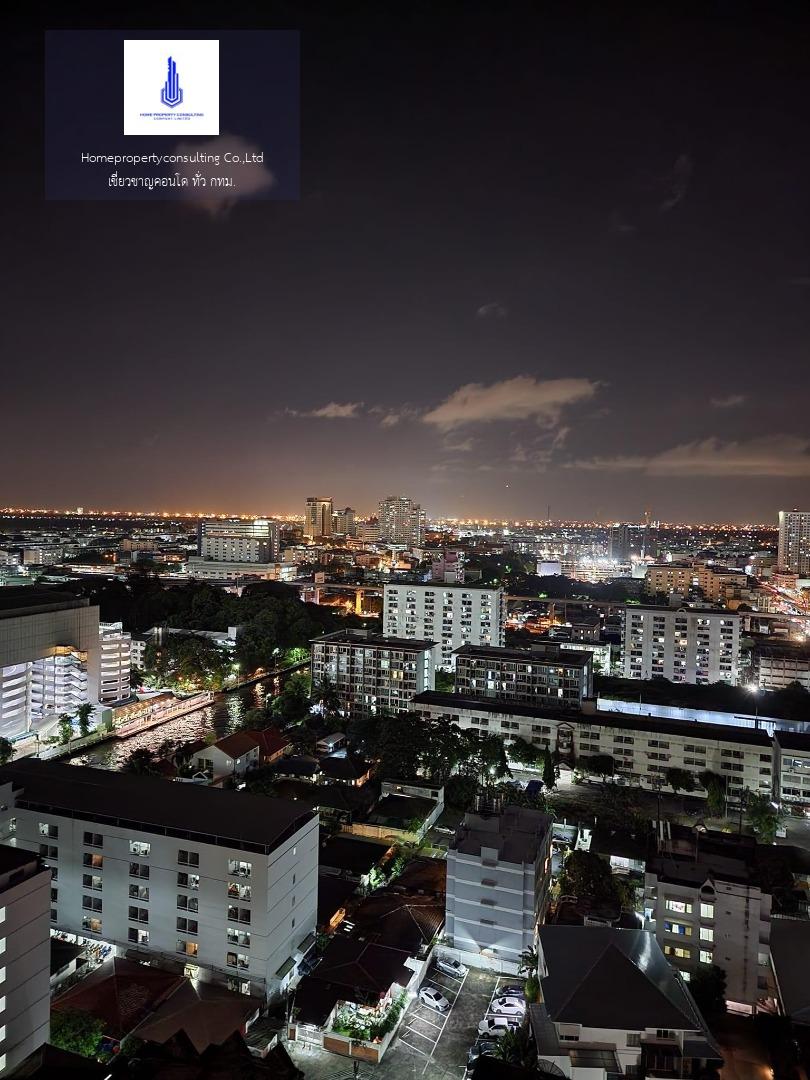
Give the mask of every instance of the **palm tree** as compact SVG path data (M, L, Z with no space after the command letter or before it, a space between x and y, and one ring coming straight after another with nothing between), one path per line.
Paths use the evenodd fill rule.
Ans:
M91 703L83 703L76 708L75 713L75 717L79 726L80 737L86 737L90 732L90 719L95 711Z
M537 949L533 947L523 951L520 955L520 961L518 969L518 974L524 974L527 976L536 975L538 970L539 956Z

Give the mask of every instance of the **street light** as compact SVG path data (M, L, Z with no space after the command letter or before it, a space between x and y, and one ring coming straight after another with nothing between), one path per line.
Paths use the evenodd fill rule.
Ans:
M746 688L749 693L753 695L755 702L755 727L758 728L759 693L760 689L757 684L751 683Z

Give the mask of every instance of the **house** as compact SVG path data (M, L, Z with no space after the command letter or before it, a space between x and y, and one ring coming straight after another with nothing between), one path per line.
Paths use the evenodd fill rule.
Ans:
M231 776L243 777L248 770L260 766L260 743L254 735L247 732L237 731L219 740L198 753L195 762L196 769L210 776L215 784Z
M639 1077L699 1076L707 1067L720 1067L723 1058L680 974L670 966L655 938L649 931L598 927L544 926L539 930L539 969L542 1003L529 1006L529 1018L540 1059L574 1080L607 1080L609 1074Z
M368 782L371 776L372 764L361 756L338 752L338 753L320 758L320 765L321 775L324 781L348 784L355 787L359 787Z
M400 888L378 889L362 901L353 911L351 917L357 936L365 941L385 944L394 942L398 948L406 948L410 955L425 961L444 926L445 916L444 898L403 892Z
M291 738L273 726L262 729L255 729L245 730L246 734L256 739L259 745L260 762L262 766L273 764L292 751L293 746Z
M348 746L348 737L343 733L335 733L317 740L315 749L318 755L329 755Z

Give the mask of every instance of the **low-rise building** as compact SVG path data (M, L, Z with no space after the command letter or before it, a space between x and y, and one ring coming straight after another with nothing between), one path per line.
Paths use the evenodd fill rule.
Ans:
M583 700L593 695L593 659L590 652L570 650L554 642L543 642L527 650L466 645L455 651L455 686L458 693L473 698L488 698L554 708L579 708Z
M1 842L38 850L53 872L50 920L53 929L112 946L117 954L148 960L179 959L192 977L224 984L237 991L270 997L285 989L310 945L316 922L318 839L318 818L298 803L148 777L28 759L0 768Z
M775 797L781 804L810 805L810 735L802 732L777 730L774 734Z
M499 815L466 814L447 853L447 876L445 950L465 964L515 975L521 963L521 954L535 947L538 927L546 910L550 867L552 818L538 811L509 805Z
M772 644L756 643L753 652L754 677L758 686L765 690L781 690L796 682L806 690L810 690L810 648L805 644L786 641Z

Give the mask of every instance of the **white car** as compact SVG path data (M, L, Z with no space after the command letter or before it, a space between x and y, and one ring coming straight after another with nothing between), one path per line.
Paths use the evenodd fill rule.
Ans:
M462 978L467 974L468 969L457 960L448 958L439 958L436 962L437 968L444 973L455 977Z
M447 1012L450 1007L449 1001L434 987L422 987L419 992L419 998L422 1003L441 1012Z
M479 1023L477 1031L479 1036L484 1036L490 1039L497 1039L502 1038L509 1030L514 1030L517 1025L508 1018L499 1016L497 1017L492 1016L486 1018Z
M490 1006L490 1012L497 1015L513 1017L517 1019L521 1019L525 1012L525 1002L516 997L508 996L494 999Z

